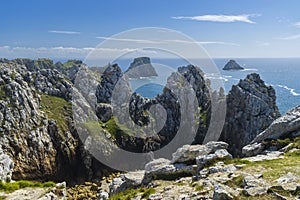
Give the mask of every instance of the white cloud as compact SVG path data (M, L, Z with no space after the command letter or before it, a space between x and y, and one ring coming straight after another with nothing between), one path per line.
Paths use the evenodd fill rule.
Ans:
M293 24L295 27L300 28L300 22L297 22Z
M180 40L166 40L166 42L182 43L187 44L193 44L208 45L223 45L236 46L240 46L240 44L228 42L216 41L196 41Z
M57 30L51 30L47 32L51 33L64 34L70 34L68 35L75 34L80 34L80 32L73 31L69 31Z
M236 46L240 46L239 44L230 42L214 41L201 41L183 40L144 40L134 39L124 38L120 38L104 37L100 36L95 38L106 40L109 40L127 42L143 43L148 44L159 44L174 43L191 44L209 45L212 44L223 45Z
M268 42L264 42L256 41L257 46L261 46L261 47L265 46L269 46L272 45Z
M157 44L162 42L158 41L151 40L137 39L123 38L107 37L106 37L99 36L95 38L106 40L118 41L127 42L143 43L150 44Z
M296 35L293 35L285 37L276 38L276 39L285 40L295 40L300 39L300 34Z
M182 19L189 20L202 21L221 22L229 23L230 22L242 22L247 23L254 24L256 23L249 18L252 17L256 17L261 15L255 14L244 14L242 15L210 15L192 16L176 16L171 18L174 19Z

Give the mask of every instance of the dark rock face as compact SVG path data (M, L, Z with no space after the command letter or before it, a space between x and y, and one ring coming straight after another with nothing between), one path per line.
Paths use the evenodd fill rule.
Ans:
M295 137L300 135L299 130L300 132L300 106L297 106L289 111L284 115L281 117L277 119L265 130L258 135L252 142L253 143L261 142L265 140L273 140L285 138L290 137Z
M231 60L224 66L223 70L243 70L244 68L239 65L235 60Z
M112 65L109 65L103 73L102 76L102 80L100 84L98 85L96 93L97 101L99 103L111 103L112 93L118 81L123 74L120 67L116 64Z
M150 58L148 57L138 57L140 58L135 58L133 62L130 65L127 71L125 72L128 77L131 78L138 78L145 77L158 76L158 75L151 63Z
M227 97L227 108L226 119L225 123L220 140L229 143L229 151L234 155L240 155L242 147L248 144L260 133L264 130L276 119L281 116L276 105L276 101L275 90L270 86L266 86L263 80L261 80L259 74L250 74L244 80L240 80L239 84L233 86Z

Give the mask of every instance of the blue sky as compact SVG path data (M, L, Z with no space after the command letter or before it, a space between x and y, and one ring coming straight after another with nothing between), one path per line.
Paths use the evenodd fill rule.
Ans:
M159 27L177 30L202 43L210 56L215 57L235 58L244 57L300 57L300 1L296 0L190 0L183 1L175 0L170 1L154 0L112 0L108 1L94 0L80 1L72 0L53 0L49 1L31 0L11 0L2 2L0 16L0 57L14 58L19 57L26 57L75 58L84 58L86 54L106 38L123 31L134 28L149 27Z

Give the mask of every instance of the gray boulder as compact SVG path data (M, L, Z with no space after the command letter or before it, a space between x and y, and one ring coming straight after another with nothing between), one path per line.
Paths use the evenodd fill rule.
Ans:
M102 122L106 122L110 120L113 115L113 109L111 105L106 103L98 103L96 106L96 107L95 111L97 116Z
M262 180L257 179L255 178L251 175L247 175L244 179L243 182L244 186L243 193L247 196L255 196L262 195L267 193L267 188L265 182Z
M125 179L126 185L128 188L136 187L141 185L144 178L145 171L144 170L140 170L138 171L132 171L121 175L121 176L124 181Z
M229 152L225 149L219 149L221 150L217 150L215 153L207 155L198 156L196 159L196 161L198 169L202 169L203 167L207 165L212 164L217 161L228 160L228 159L232 159L232 155L228 153Z
M266 140L267 140L283 138L295 135L299 135L300 127L300 106L297 106L289 111L283 116L279 118L272 122L272 123L267 129L262 132L256 137L253 139L251 143L263 142L261 141Z
M244 146L246 147L243 147L242 151L242 155L246 157L248 157L255 156L259 154L263 151L265 147L264 146L262 143L253 143L255 144L251 144Z
M231 200L237 197L239 193L236 191L225 185L221 184L217 184L216 186L215 184L213 196L213 200Z
M152 180L158 179L167 180L174 180L179 177L188 176L195 174L196 170L196 166L194 165L176 164L172 164L171 161L163 158L159 158L150 162L145 165L145 174L144 178L143 183L147 184L148 183Z
M224 142L218 141L211 141L204 145L185 145L177 150L176 152L172 154L172 163L194 163L196 162L196 158L200 156L207 156L208 154L212 154L216 152L217 150L226 149L228 146L228 144Z

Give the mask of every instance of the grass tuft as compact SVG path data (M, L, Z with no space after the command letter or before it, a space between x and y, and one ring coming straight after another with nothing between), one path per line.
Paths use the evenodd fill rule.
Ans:
M19 180L21 181L11 182L6 183L4 182L0 182L0 190L1 192L10 193L20 189L29 187L34 188L48 188L55 187L56 185L55 183L51 181L45 182L44 183L31 181L23 180Z

